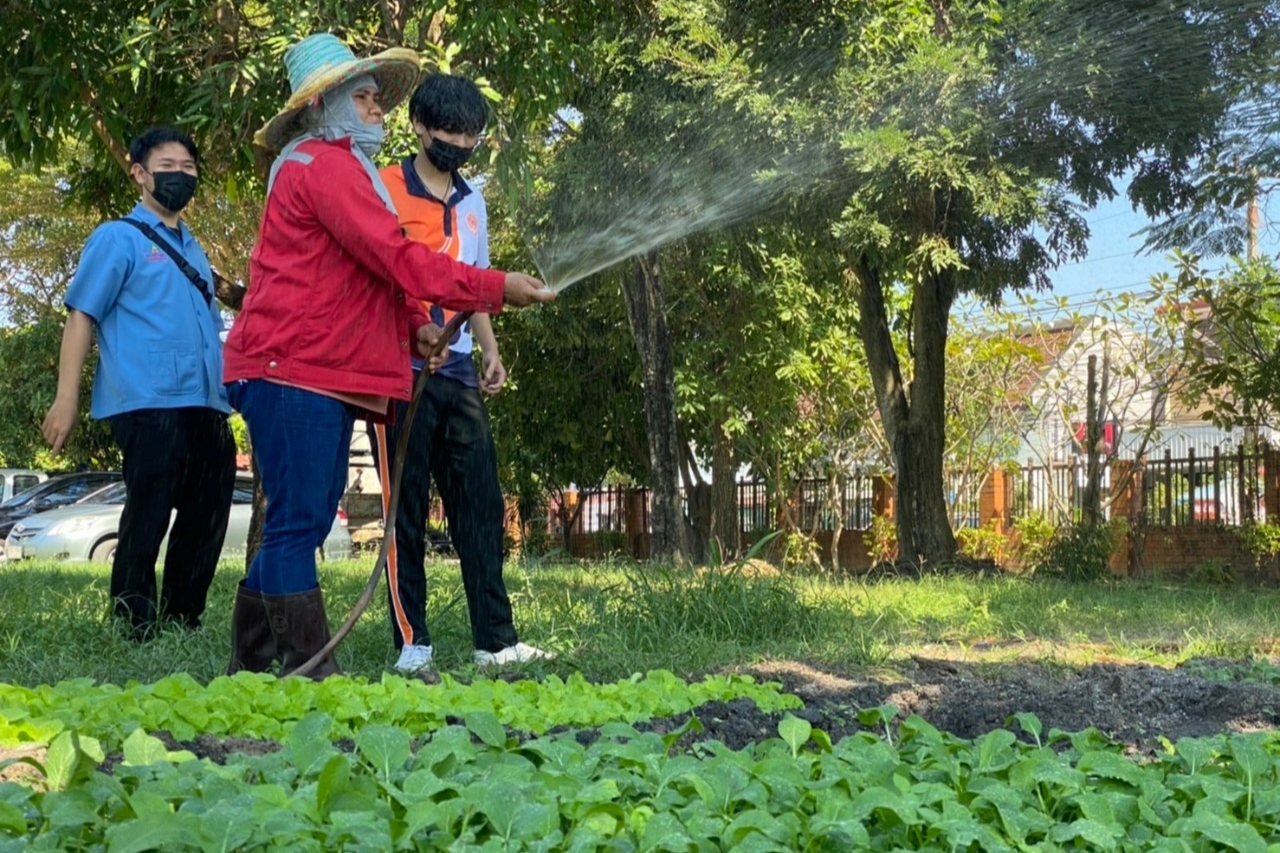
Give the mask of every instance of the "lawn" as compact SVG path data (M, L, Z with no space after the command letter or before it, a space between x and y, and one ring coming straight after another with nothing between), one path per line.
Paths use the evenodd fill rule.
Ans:
M767 660L798 660L841 668L892 664L923 653L985 662L1031 655L1072 665L1119 658L1171 665L1196 657L1251 657L1271 654L1280 622L1280 590L1224 587L1187 587L1149 583L1078 584L1007 577L885 580L869 583L816 576L746 575L733 570L685 571L615 562L580 565L509 563L506 574L522 639L558 652L558 660L538 666L538 671L582 675L591 681L609 681L660 668L688 677ZM103 682L151 681L181 670L204 682L224 672L229 646L229 613L241 567L224 563L214 583L204 628L196 633L168 630L154 643L136 647L118 637L107 618L108 572L100 567L23 563L0 564L0 682L31 686L84 677ZM440 670L473 675L466 609L457 563L439 562L429 568L429 619ZM339 653L346 672L376 678L394 662L383 587ZM372 557L323 567L331 625L337 626L355 602L372 566Z

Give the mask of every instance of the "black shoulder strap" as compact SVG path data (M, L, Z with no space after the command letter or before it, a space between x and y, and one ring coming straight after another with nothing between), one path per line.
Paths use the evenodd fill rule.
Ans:
M125 217L120 220L134 226L151 240L156 245L166 252L192 284L200 293L207 305L211 305L212 299L208 283L204 281L196 269L150 226L136 219Z

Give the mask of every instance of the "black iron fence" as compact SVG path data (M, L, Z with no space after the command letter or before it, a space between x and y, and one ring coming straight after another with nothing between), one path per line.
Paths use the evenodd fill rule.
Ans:
M833 530L838 516L846 529L864 529L870 525L873 514L873 478L869 476L853 476L846 479L836 502L831 500L829 481L822 479L806 479L797 484L793 518L799 528L805 530ZM590 533L605 531L622 532L648 532L652 498L648 489L619 486L609 486L580 493L581 512L574 528L575 532ZM767 531L777 528L779 508L772 490L764 481L742 481L736 484L739 528L743 533ZM681 488L680 493L685 518L691 517L689 490Z
M1260 520L1265 517L1264 482L1264 455L1246 452L1242 446L1233 453L1225 453L1215 447L1211 455L1198 455L1191 449L1185 457L1175 458L1167 451L1157 458L1147 460L1142 470L1142 502L1148 524L1160 526L1179 526L1193 524L1214 524L1239 525L1250 520Z
M1189 450L1186 456L1175 457L1169 450L1137 460L1112 460L1102 466L1099 487L1103 517L1110 518L1121 504L1127 517L1137 513L1150 526L1183 526L1197 524L1236 525L1265 518L1264 471L1265 455L1239 447L1226 451L1216 447L1209 455ZM1047 465L1027 464L1006 470L1010 522L1036 513L1058 525L1076 523L1081 519L1088 480L1085 459L1074 458L1067 462Z
M1013 519L1035 514L1044 516L1056 525L1069 524L1079 521L1081 516L1087 479L1087 464L1074 456L1068 462L1039 465L1028 463L1011 472L1010 512ZM1104 510L1109 505L1111 470L1109 465L1102 468L1101 486Z

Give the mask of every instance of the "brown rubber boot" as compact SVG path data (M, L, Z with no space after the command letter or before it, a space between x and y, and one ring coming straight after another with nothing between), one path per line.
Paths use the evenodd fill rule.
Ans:
M281 661L281 677L287 676L307 661L327 643L331 637L325 610L322 590L318 586L304 593L277 596L264 594L262 598ZM319 680L341 672L334 657L330 654L307 675L314 680Z
M255 672L270 672L277 655L276 642L268 620L267 612L260 592L247 589L241 580L238 589L231 619L232 647L228 675L244 670Z

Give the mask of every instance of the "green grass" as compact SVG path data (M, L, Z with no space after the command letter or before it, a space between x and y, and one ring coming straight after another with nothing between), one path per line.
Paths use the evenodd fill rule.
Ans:
M944 646L974 656L985 644L1021 641L1082 662L1100 654L1171 664L1197 656L1249 657L1271 654L1280 617L1280 591L1254 588L1184 587L1146 583L1079 584L1011 578L935 578L867 583L801 576L746 577L733 570L702 572L608 562L574 566L508 564L506 575L522 640L555 650L561 657L537 668L566 675L578 669L589 679L611 680L658 668L689 677L764 659L795 658L844 666L883 664L922 648ZM107 618L108 572L96 566L0 563L0 681L23 685L50 684L79 676L110 683L149 682L181 670L204 682L224 671L229 647L229 613L241 566L225 563L215 581L203 630L193 633L167 629L155 642L136 647L118 636ZM429 567L429 621L440 667L464 677L473 672L467 612L457 563L437 563ZM383 587L340 652L340 663L350 673L376 677L394 662ZM357 598L373 562L367 558L322 568L331 624L336 627Z

